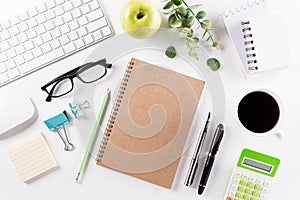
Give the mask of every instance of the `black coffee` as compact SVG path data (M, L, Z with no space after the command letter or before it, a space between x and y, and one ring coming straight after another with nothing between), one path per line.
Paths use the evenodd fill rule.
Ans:
M238 109L238 116L240 121L244 127L253 132L258 133L263 133L268 131L272 129L277 123L279 119L280 113L279 105L275 99L269 94L265 92L260 91L256 91L250 93L243 97L239 104Z

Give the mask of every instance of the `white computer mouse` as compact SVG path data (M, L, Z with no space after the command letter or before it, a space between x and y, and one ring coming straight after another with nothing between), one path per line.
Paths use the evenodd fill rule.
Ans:
M36 110L31 99L27 96L20 94L9 94L1 95L0 93L0 139L19 132L26 128L34 122L36 117Z

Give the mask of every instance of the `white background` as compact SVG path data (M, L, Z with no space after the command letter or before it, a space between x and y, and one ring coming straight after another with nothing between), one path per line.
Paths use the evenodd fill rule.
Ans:
M83 63L88 55L96 46L90 48L21 79L0 89L0 95L7 93L24 93L32 98L38 110L38 119L33 125L18 134L0 141L0 199L10 200L23 199L77 199L158 199L202 199L217 200L222 199L232 168L235 164L242 149L246 147L272 155L281 159L280 167L276 175L269 198L273 200L297 198L300 173L299 174L300 161L299 156L300 152L299 147L300 135L298 129L300 108L299 103L299 89L300 61L296 53L300 44L299 13L300 5L299 1L293 0L282 1L278 0L270 0L269 2L274 12L278 12L286 15L289 23L284 27L277 27L285 30L285 38L291 45L293 64L288 70L272 72L249 80L244 79L239 67L239 61L220 21L219 17L222 12L239 6L242 2L238 0L221 1L217 0L204 0L200 1L190 0L190 4L202 3L204 9L208 12L208 16L215 24L215 34L221 45L219 51L209 51L210 56L217 56L222 62L220 73L224 85L226 97L226 118L224 123L226 127L226 132L204 195L198 197L196 187L187 188L183 185L183 181L189 161L182 159L175 181L173 189L169 190L96 166L90 161L82 184L75 184L74 180L84 149L81 145L74 129L70 128L71 141L77 145L73 152L64 152L61 144L57 137L52 136L41 121L67 108L67 103L71 100L71 96L57 100L50 104L44 101L45 96L40 89L44 83L56 76ZM276 93L280 98L284 106L284 118L280 130L283 136L282 141L275 136L259 137L246 134L236 121L236 111L238 100L245 92L256 88L266 88ZM50 147L59 165L59 169L29 184L21 183L16 174L6 153L8 146L38 132L43 132ZM40 0L1 0L0 7L1 20L16 14L41 2ZM116 33L121 33L122 29L119 21L121 8L125 1L117 0L102 0ZM162 9L163 3L158 0L153 0L158 7ZM274 38L274 45L269 49L276 52L276 38ZM17 115L19 111L15 110L8 114ZM271 38L273 33L269 33Z

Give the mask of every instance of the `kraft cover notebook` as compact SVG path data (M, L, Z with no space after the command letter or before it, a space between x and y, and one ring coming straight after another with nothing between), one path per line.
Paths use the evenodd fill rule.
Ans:
M178 166L192 123L205 83L206 82L167 69L132 58L127 67L107 125L97 157L96 164L149 182L167 188L171 188L173 183Z
M246 75L249 75L272 70L286 68L291 64L291 59L288 41L285 34L286 30L285 28L287 23L284 17L280 15L272 13L268 3L266 0L257 0L250 3L249 4L228 12L223 15L223 20L228 33L234 45L242 63L242 68Z

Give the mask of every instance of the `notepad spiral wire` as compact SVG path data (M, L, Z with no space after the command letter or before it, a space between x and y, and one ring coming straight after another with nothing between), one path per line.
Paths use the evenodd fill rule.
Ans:
M96 162L102 162L103 156L105 152L106 148L107 145L110 137L111 131L114 126L115 122L118 112L119 108L123 98L124 93L126 89L133 67L134 63L133 61L129 62L125 71L125 73L122 79L121 84L119 88L118 93L111 112L108 122L106 126L102 140L100 146L96 159Z
M258 70L258 68L257 63L255 50L252 32L251 31L251 26L250 21L244 21L242 22L241 23L242 27L243 37L245 40L244 45L246 46L245 51L246 51L247 63L249 66L248 65L248 70Z

